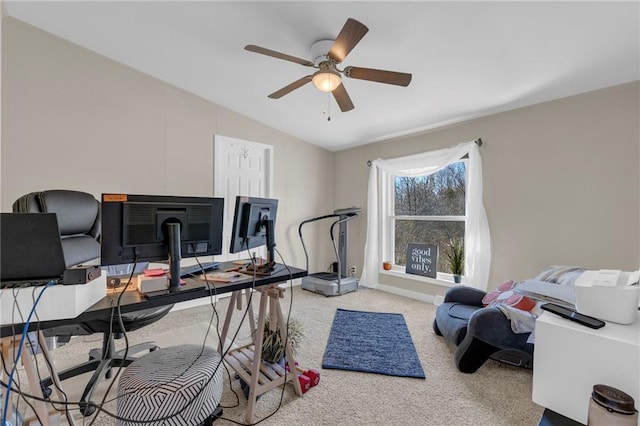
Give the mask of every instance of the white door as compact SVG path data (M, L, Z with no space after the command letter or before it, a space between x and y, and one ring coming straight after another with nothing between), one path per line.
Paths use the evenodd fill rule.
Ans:
M273 146L218 135L214 135L214 191L216 197L223 197L225 201L225 209L223 233L223 247L222 260L229 260L243 258L248 258L247 253L230 254L229 251L236 195L269 198L273 192L272 187L273 177ZM262 248L255 251L258 256L266 257L266 250Z

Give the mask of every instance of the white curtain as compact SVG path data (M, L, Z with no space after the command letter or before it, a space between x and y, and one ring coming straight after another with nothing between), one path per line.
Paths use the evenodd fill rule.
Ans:
M466 206L467 222L465 228L465 275L467 284L484 290L487 290L491 257L490 236L486 214L482 201L482 166L478 145L474 142L466 142L450 148L431 151L413 155L385 160L379 159L372 161L368 186L367 221L367 235L365 247L364 264L360 284L367 287L375 288L378 284L378 272L381 264L380 247L383 212L387 212L387 203L391 202L390 197L386 192L387 185L382 184L392 175L403 176L417 176L434 173L468 155Z

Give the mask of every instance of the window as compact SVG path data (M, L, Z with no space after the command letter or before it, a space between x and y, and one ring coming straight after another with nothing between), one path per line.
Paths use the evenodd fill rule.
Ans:
M482 165L478 147L480 139L446 148L388 159L376 159L371 161L367 201L367 230L362 277L359 284L367 287L378 288L383 261L393 261L396 266L392 269L396 272L404 272L402 265L407 242L421 238L453 238L464 235L465 265L463 283L485 290L488 286L491 257L490 233L486 213L483 206ZM442 262L439 279L451 281L446 264Z
M425 243L439 246L439 256L437 268L438 273L451 273L445 253L451 239L458 239L464 241L466 217L465 202L467 175L466 161L462 160L449 165L434 173L417 176L403 176L390 174L387 178L388 192L390 200L384 221L387 238L383 248L385 258L392 259L394 264L403 268L406 264L406 251L408 243Z

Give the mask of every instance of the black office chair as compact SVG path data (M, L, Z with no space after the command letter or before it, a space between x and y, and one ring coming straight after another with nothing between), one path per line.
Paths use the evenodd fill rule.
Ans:
M66 190L50 190L30 193L19 198L13 205L13 212L39 212L56 213L67 268L79 264L91 261L100 257L100 235L101 223L100 204L93 195L82 192ZM114 339L122 337L123 332L116 312L112 321L111 316L97 319L83 323L43 330L45 336L56 336L61 341L68 341L71 336L103 333L102 348L90 350L88 361L60 372L58 377L62 380L92 371L94 372L84 391L80 401L80 410L87 417L95 411L95 406L90 400L94 390L103 377L107 378L111 377L111 368L128 365L136 359L131 356L142 351L152 351L158 347L152 343L144 343L130 347L125 360L123 351L116 352ZM159 320L168 314L173 305L159 307L121 314L125 332L133 331ZM46 393L52 384L50 377L40 382Z

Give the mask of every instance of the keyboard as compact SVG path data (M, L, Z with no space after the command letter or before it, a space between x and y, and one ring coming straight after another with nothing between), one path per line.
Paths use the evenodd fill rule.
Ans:
M200 266L197 264L186 266L180 267L180 277L182 278L205 272L212 270L218 269L220 265L220 262L201 262Z

